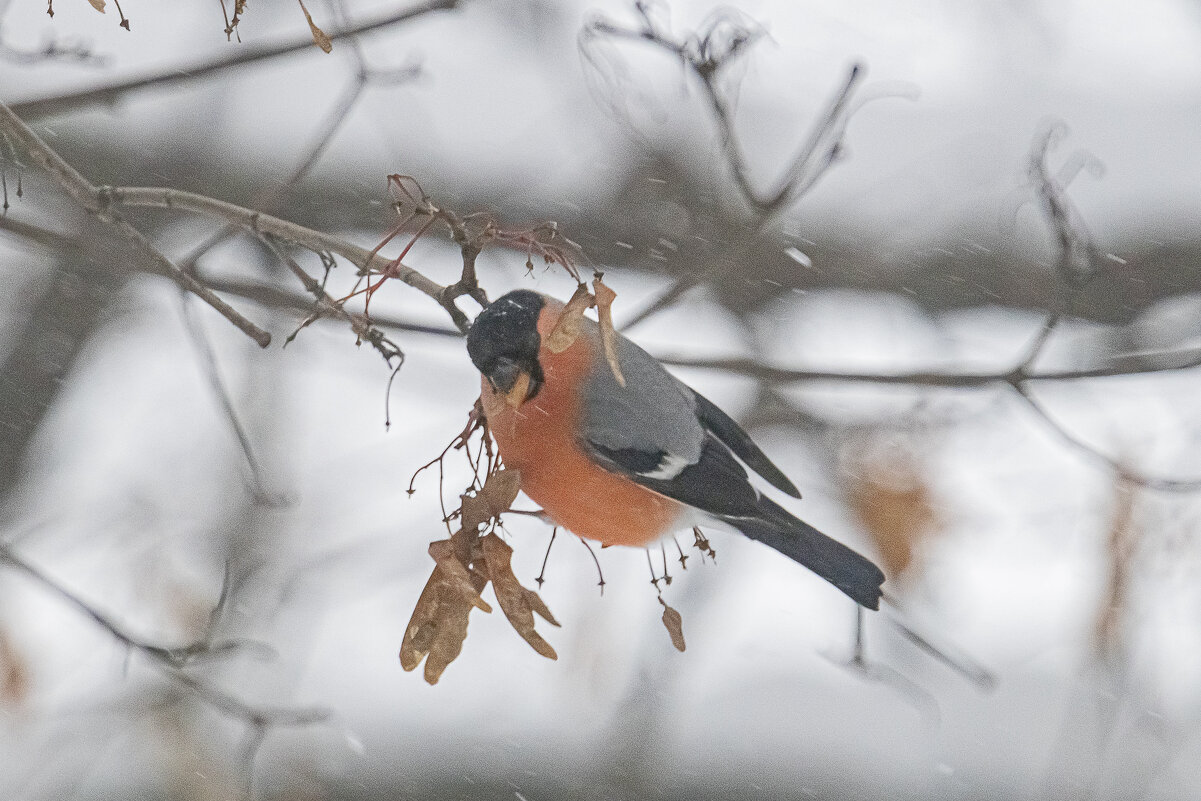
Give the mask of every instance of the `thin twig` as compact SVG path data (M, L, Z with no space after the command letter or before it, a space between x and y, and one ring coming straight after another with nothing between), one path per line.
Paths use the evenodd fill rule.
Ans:
M1201 490L1201 478L1179 478L1150 475L1134 470L1122 461L1106 454L1073 434L1058 422L1033 396L1026 385L1018 385L1015 389L1033 412L1050 427L1060 439L1082 454L1114 472L1118 477L1144 489L1169 493L1189 493Z
M279 43L254 46L238 47L233 54L175 66L146 75L73 93L15 103L12 107L17 114L28 119L36 119L98 104L111 104L129 93L152 87L166 87L205 78L219 72L313 49L312 35L307 30L303 36ZM351 26L327 33L330 40L353 37L418 18L428 13L455 9L462 0L429 0L398 11L393 10Z
M600 594L603 596L606 583L599 560L594 550L587 540L582 537L577 537L587 550L592 558L598 574L598 585L600 589Z
M441 303L444 287L407 265L396 263L380 255L335 236L321 232L266 214L202 195L168 188L148 187L108 187L105 191L112 204L130 207L146 207L182 210L211 216L238 224L257 236L270 236L299 246L317 253L328 252L344 257L364 271L373 270L382 273L391 266L389 274ZM457 327L464 333L469 324L461 312L458 317L451 315Z
M242 298L271 309L280 309L307 315L318 315L320 319L336 319L350 321L351 317L362 320L335 303L331 306L314 303L312 298L281 289L274 285L223 277L205 277L205 284L213 291ZM7 232L54 251L69 253L83 253L84 249L74 237L9 217L0 217L0 232ZM371 319L371 324L380 329L410 332L442 337L461 338L463 333L456 328L415 323L390 316L378 316ZM306 275L301 279L308 291L321 290L321 284ZM305 279L314 281L311 285Z
M8 135L23 149L32 161L49 173L54 182L86 210L120 233L132 248L134 258L143 260L157 273L169 278L204 301L264 348L270 343L271 336L235 310L209 289L182 271L156 249L142 233L113 211L107 199L106 190L92 184L51 148L7 106L0 102L0 132Z
M701 359L670 355L658 357L662 363L677 367L716 370L758 379L775 384L786 384L827 381L950 388L979 388L1005 384L1012 385L1033 382L1066 381L1151 374L1191 369L1201 366L1201 347L1180 350L1119 355L1098 366L1038 371L1014 370L949 372L941 371L915 371L903 373L877 373L783 368L747 358Z
M815 185L818 180L837 160L853 94L864 73L863 65L853 64L838 90L794 157L781 172L773 191L759 192L752 183L747 159L735 126L733 105L719 82L729 67L749 51L766 33L762 27L739 19L734 13L724 9L714 14L695 32L683 37L674 37L655 22L645 2L635 2L634 9L639 21L638 26L628 27L604 18L593 19L582 31L580 41L586 58L590 43L601 36L650 44L679 59L700 84L720 136L724 153L736 186L745 201L763 222L777 214Z
M1066 193L1067 185L1081 170L1097 161L1090 153L1078 152L1068 161L1072 168L1066 172L1062 180L1052 175L1047 163L1049 152L1064 131L1063 125L1048 125L1031 150L1028 165L1028 173L1058 246L1059 254L1056 267L1061 284L1058 301L1049 314L1020 365L1020 369L1027 370L1035 363L1058 326L1072 311L1072 307L1082 291L1097 274L1097 253L1091 237Z
M283 707L253 705L184 671L186 667L197 655L233 651L233 643L210 643L208 636L187 645L172 647L149 642L129 633L112 619L12 551L8 545L0 543L0 561L20 571L86 616L129 650L144 655L169 678L225 715L251 723L262 725L302 726L322 721L329 717L330 712L322 708L299 709Z
M353 82L330 110L304 156L288 176L280 184L273 184L269 192L255 196L253 203L260 211L277 212L279 204L293 187L307 176L350 116L351 111L369 84L376 79L394 81L413 78L421 72L419 68L411 67L396 71L378 72L369 69L361 62ZM218 230L193 250L186 258L181 260L181 268L190 273L194 273L195 265L201 258L234 233L243 229L235 223L230 223ZM360 51L355 49L356 58L362 58Z
M262 468L252 445L249 434L240 419L227 386L221 375L214 350L200 322L192 313L192 307L186 302L190 296L185 294L182 298L182 313L186 329L198 354L208 382L236 439L250 472L254 498L268 504L270 497L267 491Z
M300 267L294 259L287 255L273 238L265 236L265 240L277 256L315 297L316 309L306 321L322 316L337 317L347 322L361 341L366 341L378 351L389 367L398 367L403 363L405 356L399 346L381 332L378 327L364 316L349 312L326 293L321 284Z
M547 547L539 575L535 579L540 591L545 581L545 573L551 549L557 536L558 526L552 527L552 534Z

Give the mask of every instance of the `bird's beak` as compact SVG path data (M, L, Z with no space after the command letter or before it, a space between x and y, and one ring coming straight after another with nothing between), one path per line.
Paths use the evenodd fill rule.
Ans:
M506 394L506 401L511 407L516 408L526 401L530 393L531 379L530 374L522 369L519 374L511 389Z

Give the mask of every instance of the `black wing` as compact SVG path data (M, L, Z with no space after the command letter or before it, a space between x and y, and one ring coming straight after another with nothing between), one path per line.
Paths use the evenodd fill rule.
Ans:
M706 438L699 460L686 466L674 476L658 478L647 474L651 468L662 463L664 455L633 451L617 452L594 449L594 456L605 466L656 492L702 511L728 524L750 538L768 545L821 576L858 603L870 609L878 609L885 575L872 561L794 516L758 492L749 482L746 472L725 443L711 435Z
M619 385L605 360L596 360L585 396L581 443L600 465L652 490L727 523L751 538L767 544L825 578L857 602L869 608L878 608L884 574L869 560L792 516L753 487L739 458L776 487L798 498L799 492L738 425L711 402L672 377L653 357L623 337L619 339L619 358L627 384ZM597 338L594 325L585 324L585 332Z
M696 400L696 415L701 424L722 442L749 467L778 489L796 498L800 498L801 494L795 486L762 451L739 425L722 410L696 391L692 390Z

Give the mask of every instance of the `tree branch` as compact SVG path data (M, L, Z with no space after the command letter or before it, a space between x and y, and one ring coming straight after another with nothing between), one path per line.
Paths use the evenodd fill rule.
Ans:
M208 636L187 645L175 647L158 645L126 632L119 624L18 555L6 544L0 543L0 561L23 573L75 608L127 648L145 656L166 675L205 702L227 715L258 726L271 725L301 726L323 721L331 714L324 708L298 709L282 707L252 705L217 687L202 681L183 670L195 656L227 653L247 643L239 642L211 643Z
M581 32L580 43L586 54L590 42L598 36L647 43L677 58L695 77L702 87L722 142L722 148L739 193L760 218L760 226L810 189L837 159L848 119L850 101L864 72L862 65L854 64L823 114L793 158L781 173L774 190L762 193L753 186L747 161L734 121L734 108L718 81L724 72L766 34L762 27L740 20L734 11L724 10L716 12L693 33L676 39L652 18L648 3L639 0L633 5L640 24L629 28L602 17L590 21Z
M143 234L121 217L112 211L104 190L93 185L50 147L4 104L0 102L0 133L6 134L22 148L33 162L48 172L55 183L87 211L105 222L124 237L131 248L133 257L146 261L153 271L176 282L180 287L196 295L263 347L269 346L271 335L243 316L206 287L182 271L156 249Z
M14 103L12 109L20 116L29 119L36 119L98 104L111 103L128 93L151 87L164 87L200 79L219 72L307 50L314 46L311 33L307 32L302 36L280 43L241 47L233 54L176 66L150 74L69 94ZM355 36L408 21L436 11L451 10L459 5L460 0L428 0L402 10L389 12L345 28L327 33L331 41Z
M384 271L424 293L446 308L458 328L465 334L468 324L467 318L447 298L445 288L413 269L343 240L266 214L202 195L166 188L142 187L96 187L39 137L6 104L0 103L0 133L7 133L23 148L33 162L44 169L61 188L87 211L113 227L124 236L133 247L133 256L145 260L154 272L171 279L206 302L263 347L270 343L270 335L244 317L197 280L181 270L162 254L135 228L114 211L117 206L181 209L220 218L245 228L257 236L272 236L301 246L318 253L331 252L342 256L364 270Z
M1171 493L1189 493L1201 490L1201 478L1180 478L1151 475L1132 469L1119 460L1108 455L1073 434L1059 423L1033 396L1028 386L1021 384L1014 386L1017 393L1035 414L1062 440L1076 450L1094 461L1113 471L1117 477L1147 490Z
M787 384L820 381L865 383L953 388L977 388L999 385L1020 385L1030 382L1063 381L1151 374L1189 369L1201 366L1201 347L1163 352L1120 355L1101 365L1085 368L1039 371L1032 371L1025 367L999 371L963 372L916 371L905 373L861 373L830 370L808 370L777 367L752 359L741 358L721 359L693 359L668 355L658 359L665 364L680 367L716 370L749 377L775 384Z
M169 188L151 187L106 187L103 191L111 205L131 207L144 207L182 210L214 217L236 224L257 236L270 236L299 246L316 253L328 252L342 256L363 270L385 271L392 261L365 248L360 247L338 237L301 226L286 220L203 195ZM435 300L440 302L444 288L414 269L402 264L394 266L392 275Z

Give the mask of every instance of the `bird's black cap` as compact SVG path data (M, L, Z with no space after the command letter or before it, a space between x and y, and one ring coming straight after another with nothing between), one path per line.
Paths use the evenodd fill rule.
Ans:
M497 299L482 310L475 320L467 335L467 349L472 362L497 390L508 393L513 387L522 371L530 376L530 384L527 399L536 395L543 381L543 373L538 357L541 341L537 328L538 317L545 303L543 296L529 290L515 290Z

